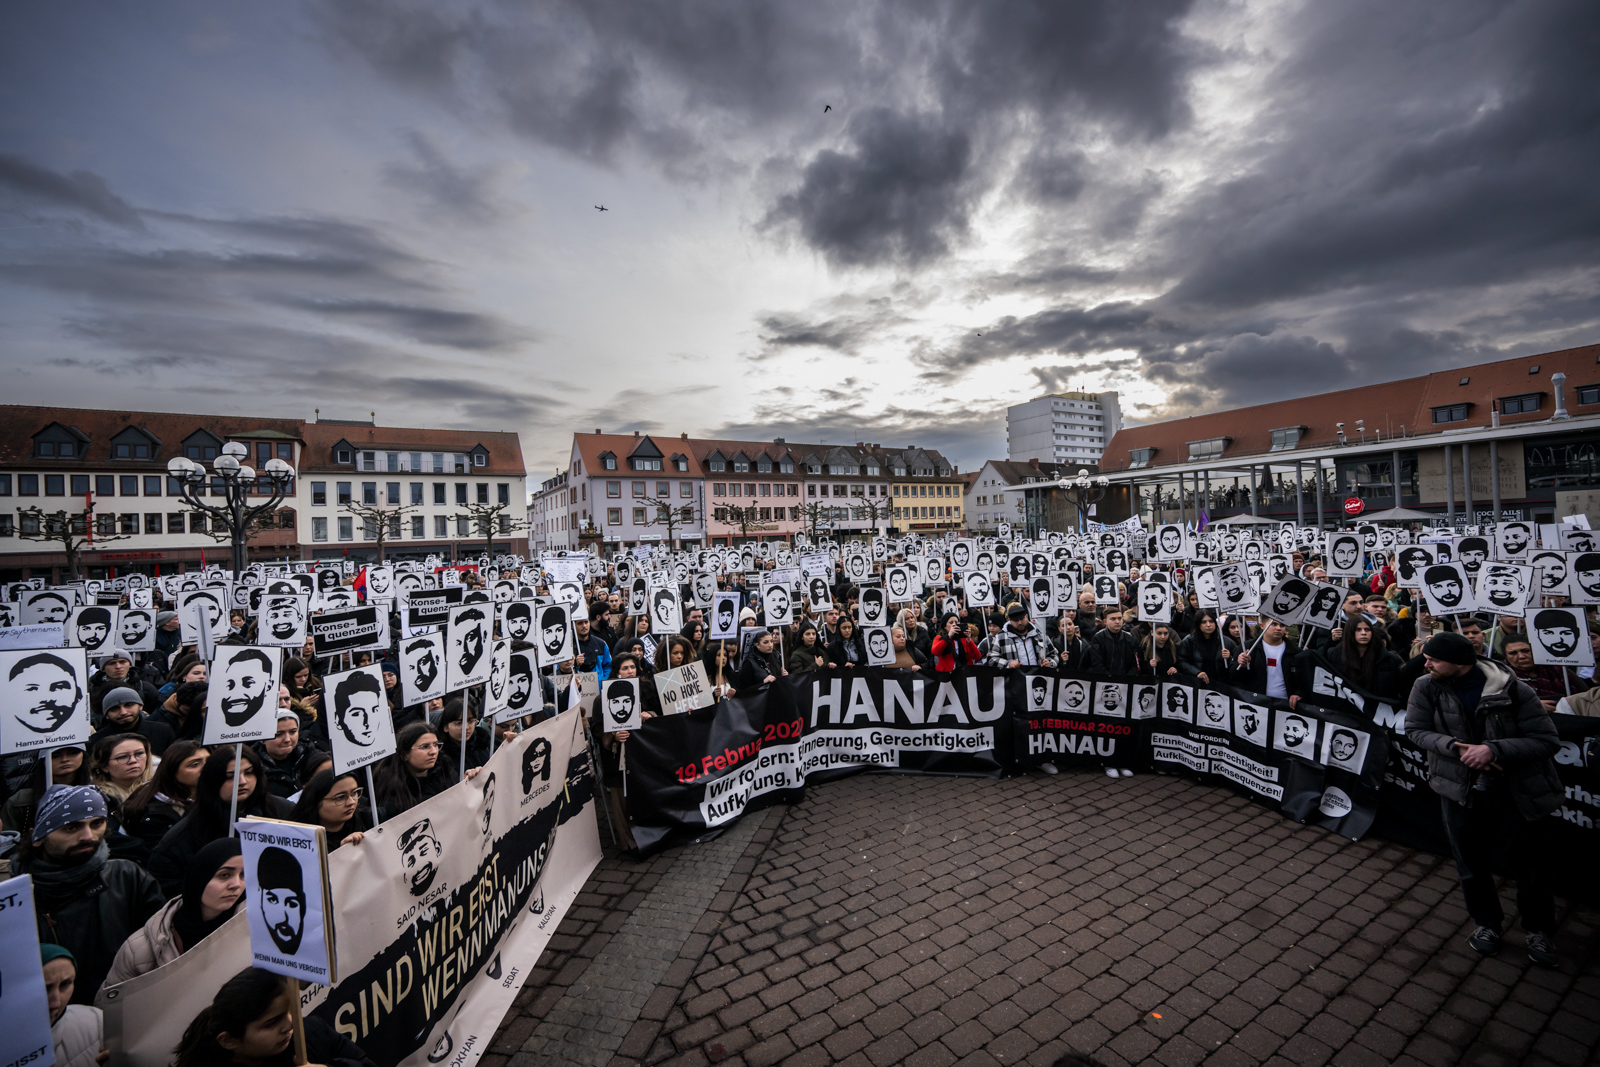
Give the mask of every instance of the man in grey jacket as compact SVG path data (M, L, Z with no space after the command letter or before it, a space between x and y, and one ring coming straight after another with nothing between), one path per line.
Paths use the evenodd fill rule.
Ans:
M1554 903L1549 873L1549 815L1561 804L1562 787L1552 758L1561 746L1554 724L1535 692L1500 663L1479 659L1468 639L1448 631L1431 637L1422 649L1428 674L1414 682L1405 719L1407 739L1428 753L1428 785L1440 795L1444 821L1469 912L1478 927L1467 941L1477 951L1488 956L1498 950L1504 917L1493 876L1493 867L1503 859L1517 884L1517 898L1530 959L1545 966L1557 963L1548 940L1554 926Z

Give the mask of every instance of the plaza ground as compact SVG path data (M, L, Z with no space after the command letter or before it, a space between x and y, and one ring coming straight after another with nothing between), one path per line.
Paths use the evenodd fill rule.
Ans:
M1097 771L992 780L877 775L812 786L802 804L750 814L715 840L639 862L609 855L594 873L487 1052L484 1067L686 1065L854 1067L1047 1064L1072 1049L1114 1064L1590 1064L1600 1048L1600 913L1560 902L1559 969L1530 966L1514 919L1501 955L1483 960L1464 945L1470 927L1448 859L1374 839L1352 842L1287 820L1223 789L1152 774L1113 782Z

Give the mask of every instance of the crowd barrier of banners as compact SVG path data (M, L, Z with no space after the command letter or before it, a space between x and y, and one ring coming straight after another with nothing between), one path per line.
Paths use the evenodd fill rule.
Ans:
M877 669L792 675L761 690L697 711L648 720L629 740L628 801L635 839L645 853L694 840L755 809L801 800L810 784L864 771L998 777L1050 763L1059 768L1116 767L1173 773L1233 790L1289 818L1356 839L1372 832L1430 851L1448 854L1437 796L1426 785L1426 760L1404 738L1404 708L1361 692L1318 656L1306 656L1300 666L1315 697L1294 705L1224 685L1204 685L1181 675L1162 680L1037 669L1003 671L981 666L941 675ZM1566 891L1592 896L1600 871L1594 821L1600 818L1600 751L1586 757L1585 746L1600 747L1600 720L1554 715L1564 743L1557 758L1567 802L1552 818L1559 881Z
M546 721L497 750L481 774L378 826L359 845L340 847L328 856L328 877L338 932L335 986L310 985L302 990L303 1011L322 1019L356 1043L381 1067L472 1067L483 1053L532 967L601 856L593 801L594 781L581 720L573 710ZM229 977L251 964L250 920L262 901L246 900L246 908L223 928L174 961L100 996L113 1067L167 1067L183 1030Z

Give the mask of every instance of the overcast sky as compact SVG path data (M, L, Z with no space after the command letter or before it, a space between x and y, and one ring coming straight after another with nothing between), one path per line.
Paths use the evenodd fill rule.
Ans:
M1135 420L1204 411L1600 340L1600 6L1591 2L1106 0L917 2L346 0L310 3L9 3L0 10L0 365L6 402L354 418L376 409L380 423L518 430L535 479L564 463L574 428L936 446L967 470L1004 453L1004 406L1058 388L1118 389Z

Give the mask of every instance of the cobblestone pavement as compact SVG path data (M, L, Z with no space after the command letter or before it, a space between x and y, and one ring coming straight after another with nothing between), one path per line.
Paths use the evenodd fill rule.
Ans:
M803 804L754 816L761 824L620 1044L601 1034L594 1045L617 1049L609 1064L856 1066L1047 1063L1069 1050L1091 1053L1105 1064L1585 1064L1600 1050L1600 917L1591 909L1563 909L1556 971L1529 966L1515 928L1498 958L1480 959L1463 942L1469 927L1449 860L1375 840L1354 843L1288 821L1225 790L1152 774L1114 782L1096 773L998 781L868 775L812 788ZM638 865L609 859L597 872L492 1048L496 1062L516 1049L604 946L585 952L668 882L662 874L699 860L690 848Z

